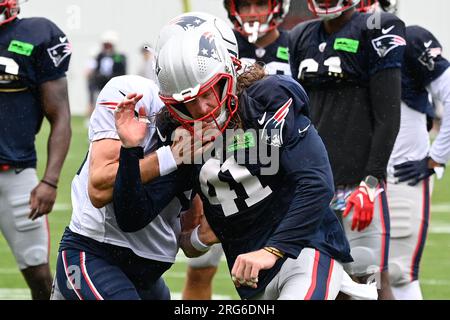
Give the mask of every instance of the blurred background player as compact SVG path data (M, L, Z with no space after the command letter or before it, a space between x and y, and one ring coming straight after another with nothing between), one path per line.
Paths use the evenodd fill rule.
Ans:
M17 0L1 0L0 5L0 165L0 228L12 251L19 267L30 289L33 299L48 299L50 295L52 279L49 266L49 234L47 216L51 211L56 200L58 181L71 139L70 112L68 98L66 72L68 68L71 54L71 47L65 34L52 22L44 18L18 19L20 8ZM36 162L35 137L39 131L44 117L50 122L50 134L48 138L46 167L42 178L39 182L36 171Z
M88 103L86 111L86 115L85 126L89 128L89 119L95 107L97 97L99 93L95 80L95 71L97 67L97 61L96 59L99 51L95 48L91 48L89 55L89 59L86 61L85 70L85 75L88 93Z
M409 300L423 299L419 282L419 273L420 263L426 240L430 218L430 208L432 188L432 175L436 174L439 179L442 175L445 165L450 159L450 63L442 55L442 46L432 33L419 26L407 26L406 31L406 45L404 64L402 68L402 88L401 125L388 166L388 198L391 222L391 242L389 254L389 270L392 288L396 299ZM429 98L429 94L444 106L443 121L439 132L431 147L427 126L427 120L433 117L434 110ZM377 1L365 0L363 10L376 14L380 10L391 12L397 12L397 1L382 0Z
M251 65L256 62L261 63L265 67L268 74L283 74L290 75L288 44L288 32L279 28L280 24L289 11L290 4L290 0L224 0L224 6L227 11L230 20L234 26L234 30L239 46L239 55L242 62L246 65Z
M373 20L371 15L358 12L355 7L360 6L359 0L309 0L309 9L323 19L301 24L291 31L290 46L290 61L293 75L306 89L311 101L311 118L327 148L333 172L336 193L332 205L338 215L343 215L343 224L352 249L353 263L346 266L349 273L363 281L372 275L381 273L380 286L380 300L393 298L389 284L388 265L389 241L389 214L385 189L387 165L400 126L401 71L404 49L406 45L404 23L394 15L382 12L378 20Z
M224 0L224 6L234 27L234 33L238 42L239 58L244 68L257 62L264 66L267 74L280 74L291 75L288 48L288 32L281 29L278 26L289 11L290 0ZM182 296L185 300L212 299L212 283L223 253L220 244L214 246L204 255L198 258L188 259L188 267L186 281Z
M125 75L127 72L127 62L126 57L124 54L117 51L117 47L119 40L118 33L112 30L108 30L101 35L101 49L95 58L95 62L89 64L92 70L89 74L88 80L92 82L92 87L97 93L101 91L109 80L116 76ZM89 117L93 110L93 109L89 111ZM95 103L90 106L94 107Z

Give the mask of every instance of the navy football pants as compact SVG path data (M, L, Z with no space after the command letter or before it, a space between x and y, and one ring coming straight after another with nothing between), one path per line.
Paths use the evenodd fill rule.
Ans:
M164 271L168 269L167 264L154 261L151 269L147 263L144 269L143 267L130 261L129 265L121 266L105 259L80 250L71 249L61 251L58 256L56 271L56 280L60 291L64 298L70 300L170 300L170 294L169 290L161 276Z

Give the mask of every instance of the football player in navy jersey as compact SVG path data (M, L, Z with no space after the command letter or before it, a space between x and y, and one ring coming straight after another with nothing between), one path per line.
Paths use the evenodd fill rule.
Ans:
M59 177L69 146L71 137L70 116L66 75L71 55L71 47L65 34L52 22L44 18L18 18L20 8L17 0L0 0L0 7L0 229L13 252L17 263L30 289L33 299L48 299L50 295L52 279L48 262L50 241L47 216L51 211L55 202ZM51 130L48 139L48 155L43 176L39 181L36 172L36 162L35 137L39 131L44 117L49 121Z
M442 176L445 165L450 159L450 62L442 56L442 46L432 33L419 26L407 26L406 31L407 44L402 72L402 94L401 125L388 166L388 198L390 207L391 227L391 240L389 262L389 270L394 296L398 299L412 300L423 299L419 282L419 267L426 240L430 216L430 208L432 185L432 177L435 173L438 178ZM427 118L433 118L434 111L429 99L429 93L444 106L443 122L437 137L431 146L427 129ZM363 10L374 13L380 10L396 12L396 1L390 0L370 1L366 0Z
M222 244L233 281L241 298L246 299L334 299L341 290L367 298L376 298L375 286L355 285L343 270L342 263L351 262L350 249L341 225L329 206L333 193L333 181L326 150L314 127L308 118L308 98L301 86L288 76L267 76L261 67L256 66L237 77L233 62L221 39L206 32L193 31L182 34L177 34L169 38L158 51L157 74L161 85L160 95L167 108L158 121L161 143L169 145L170 156L180 141L191 138L198 141L197 153L203 147L212 155L193 159L189 157L190 150L183 150L183 162L176 161L171 170L191 168L196 192L201 196L207 221ZM142 156L141 141L145 135L138 120L125 107L116 111L116 125L122 144L118 173L114 188L114 203L116 214L126 216L127 212L134 212L141 218L152 214L147 205L154 202L152 194L138 177L148 166L139 168L139 160ZM184 135L173 134L173 130L181 125ZM363 290L356 294L355 288Z
M277 28L289 11L290 0L224 0L224 6L227 11L229 19L234 25L234 30L238 42L240 59L244 65L250 65L256 62L262 63L269 74L283 74L290 75L288 47L288 31Z
M225 0L224 5L230 20L234 25L233 30L237 40L239 52L239 58L244 68L257 62L262 64L268 74L280 74L291 75L288 52L288 32L278 28L289 10L290 0ZM212 293L212 281L218 267L223 252L219 244L210 249L208 253L198 258L188 259L188 266L186 282L183 292L183 299L211 299Z
M311 118L327 148L333 173L336 193L332 204L338 215L342 214L344 227L351 246L354 262L346 266L349 273L365 282L369 275L381 273L380 299L392 298L388 273L389 235L389 215L385 187L387 165L399 128L400 120L401 68L406 44L404 23L394 15L382 12L377 16L357 12L356 7L360 5L359 0L309 0L309 7L320 19L300 24L290 32L290 60L293 76L305 87L311 100Z

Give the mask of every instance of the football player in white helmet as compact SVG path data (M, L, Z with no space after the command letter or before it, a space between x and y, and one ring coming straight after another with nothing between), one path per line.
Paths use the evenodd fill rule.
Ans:
M156 148L157 132L154 125L155 114L159 112L163 104L158 96L158 87L153 81L139 76L127 75L111 79L99 94L96 107L90 119L89 134L90 145L86 158L72 182L72 203L73 209L70 223L64 233L60 244L52 299L88 300L133 299L167 299L171 296L161 276L174 262L179 248L178 237L185 232L192 236L194 228L201 222L200 211L187 211L190 200L190 187L181 171L177 171L178 177L171 175L156 179L161 172L167 173L166 169L169 164L161 154L170 152L170 148ZM118 215L112 202L114 181L121 178L116 177L121 144L115 125L114 116L117 110L127 105L132 105L132 116L138 118L146 134L142 144L145 157L140 161L143 166L148 166L149 170L142 178L145 182L153 181L147 186L154 189L150 192L154 197L151 216L139 220L139 226L133 219L133 211L127 211L125 215ZM208 243L203 236L209 232L205 223L196 229L195 238ZM185 244L182 248L190 256L195 256L202 253ZM144 109L148 117L139 117ZM176 182L182 180L182 185Z
M377 297L375 286L354 284L343 270L342 263L351 261L350 250L341 225L329 206L333 193L331 170L323 143L308 118L308 98L302 87L290 77L282 75L267 76L263 69L257 66L246 71L238 77L234 65L222 40L209 32L194 31L171 37L158 52L157 72L160 85L160 95L168 111L158 119L157 126L161 133L161 142L175 149L180 140L190 137L198 137L199 145L211 146L212 136L215 144L210 157L188 158L182 163L175 161L177 170L192 170L195 190L202 198L205 216L222 244L228 263L232 279L242 299L335 299L340 289L365 299ZM145 185L136 177L148 171L148 166L140 167L137 160L142 154L141 142L145 136L140 124L128 110L135 109L126 107L117 111L116 124L122 144L118 176L114 188L114 204L118 213L134 212L138 216L148 216L149 193L144 191ZM242 158L237 154L260 150L264 146L271 147L272 164L280 164L275 168L269 168L262 163L263 153L253 154L254 158ZM181 136L173 132L184 128L185 134ZM194 241L199 247L208 248L206 244Z
M262 43L261 39L263 38L272 31L277 29L278 25L282 22L289 10L290 0L224 0L225 9L227 10L229 19L233 23L236 30L248 39L248 42L258 44L258 41Z
M289 63L288 44L288 32L278 27L285 17L289 10L290 0L224 0L224 6L228 13L228 17L234 26L234 33L239 49L239 58L244 68L257 62L263 65L268 74L291 74ZM217 270L223 252L220 245L215 245L205 255L188 260L188 269L186 283L183 292L183 298L196 300L201 299L211 299L213 278Z

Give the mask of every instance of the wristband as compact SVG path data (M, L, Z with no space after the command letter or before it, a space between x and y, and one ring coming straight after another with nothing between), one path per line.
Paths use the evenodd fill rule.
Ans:
M205 252L209 250L210 248L210 246L206 245L199 239L198 234L198 230L200 226L199 224L192 232L190 238L191 245L198 251L203 252Z
M278 248L270 247L264 247L263 249L268 252L280 258L283 258L284 257L284 253L277 249Z
M57 185L49 182L43 179L42 178L41 182L55 189L57 189Z
M177 169L177 165L172 153L170 146L163 146L156 150L157 158L158 156L159 168L160 176L163 176L169 174Z

